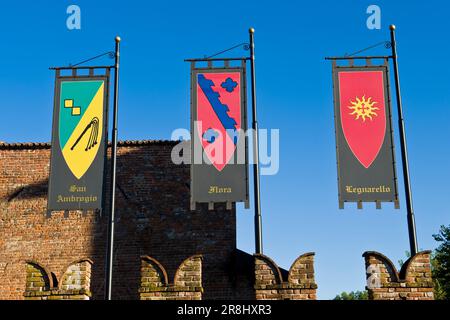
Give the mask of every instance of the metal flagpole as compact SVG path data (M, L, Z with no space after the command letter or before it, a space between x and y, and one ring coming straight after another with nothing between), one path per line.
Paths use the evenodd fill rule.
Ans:
M262 223L260 199L259 164L259 151L258 128L256 106L256 87L255 66L254 59L255 61L254 44L254 29L250 27L249 31L250 43L250 52L251 74L252 105L252 118L253 140L253 157L254 165L253 163L254 186L254 199L255 215L254 219L255 227L255 249L257 254L263 254L262 237Z
M391 25L390 28L392 56L396 89L399 129L401 148L402 162L404 181L404 185L406 197L408 230L410 245L411 256L415 256L418 250L414 213L412 201L408 161L406 141L405 127L403 115L400 87L400 83L398 70L396 46L395 33L395 25Z
M121 39L118 35L115 39L115 66L114 73L115 77L114 90L113 115L113 123L112 142L111 157L110 200L110 211L108 229L108 244L106 268L105 287L105 300L111 300L111 295L113 259L113 254L114 248L113 244L114 240L114 226L115 196L116 174L117 146L117 141L118 131L117 127L118 117L118 96L119 74L120 44Z

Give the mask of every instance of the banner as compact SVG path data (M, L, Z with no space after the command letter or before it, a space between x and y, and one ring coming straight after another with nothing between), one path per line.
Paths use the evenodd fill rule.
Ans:
M245 64L241 67L192 69L191 78L191 190L191 209L195 209L195 203L212 203L225 202L230 209L232 202L245 202L248 207L248 178L247 139L246 135L247 125L246 91L245 74Z
M109 83L109 76L95 76L61 77L57 76L56 81L54 104L51 157L48 202L48 211L57 210L75 210L96 209L101 210L103 206L103 189L105 174L104 170L106 158L107 138L107 118Z
M335 113L336 144L338 171L339 207L343 208L345 202L357 202L360 209L362 202L375 202L379 209L382 202L394 202L396 208L399 208L397 182L394 152L388 77L388 66L341 67L333 64L333 74Z

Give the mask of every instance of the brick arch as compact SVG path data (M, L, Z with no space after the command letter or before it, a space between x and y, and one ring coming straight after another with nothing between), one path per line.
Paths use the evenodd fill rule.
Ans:
M139 290L141 300L201 300L203 291L202 282L202 255L193 255L184 260L179 266L175 273L173 284L169 284L166 270L156 259L146 256L141 256L141 286Z
M292 265L289 272L279 268L275 262L268 257L260 254L255 254L255 283L254 287L256 292L256 300L316 300L316 295L317 285L314 278L314 253L310 252L302 255L297 258Z
M314 282L314 277L311 278L301 279L302 275L306 276L308 274L314 275L314 270L313 265L315 253L313 252L309 252L299 256L292 264L289 270L288 275L288 282L294 284L299 284L300 282L304 283L308 282Z
M273 278L274 283L272 284L280 284L284 281L283 280L282 274L277 264L270 258L269 257L262 254L255 254L256 262L256 264L258 264L258 260L262 261L264 265L266 265L271 270Z
M430 260L431 251L427 250L428 251L423 251L419 252L414 256L409 258L402 266L399 275L399 279L407 281L415 281L415 277L412 273L422 272L422 274L425 270L423 264L429 264Z
M167 286L168 284L168 279L167 272L160 262L153 258L149 256L141 256L141 276L145 270L146 266L144 264L146 263L152 267L157 274L159 278L162 287L163 286Z
M61 290L85 290L89 291L90 289L91 266L93 265L93 261L88 258L84 258L73 261L69 264L63 269L64 271L59 280L58 287ZM67 287L70 286L70 288Z
M52 274L45 266L35 261L31 260L25 261L26 265L26 291L40 291L49 290L54 287L54 282Z
M194 268L195 268L196 261L200 260L200 263L203 259L202 255L193 255L183 260L183 261L179 266L176 271L174 276L173 283L175 286L179 284L182 280L181 277L182 277L181 273L184 272L195 272ZM201 269L199 273L200 275L202 270ZM201 285L201 279L200 281L200 287ZM200 264L200 269L201 267L201 263Z
M84 262L90 263L89 264L92 266L94 263L92 259L86 257L84 258L77 259L65 265L62 270L63 272L60 278L60 280L61 280L63 276L66 272L69 267L76 264Z
M372 266L378 268L375 274L379 281L368 283L367 289L369 293L369 299L374 300L434 300L433 283L431 273L431 268L430 259L431 251L426 251L420 252L406 261L403 265L399 274L390 260L380 253L371 251L363 254L365 261L367 280L372 274L366 270Z
M389 258L388 258L384 255L378 252L374 251L366 251L368 252L364 252L363 256L366 260L370 260L370 258L374 258L382 263L386 269L386 271L389 275L390 278L386 281L391 282L398 282L400 281L400 277L398 272L395 266Z

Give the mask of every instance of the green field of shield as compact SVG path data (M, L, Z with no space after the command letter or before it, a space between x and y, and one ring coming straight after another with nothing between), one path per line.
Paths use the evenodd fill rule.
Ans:
M66 81L61 84L59 124L59 142L62 153L66 163L75 177L79 179L86 173L95 158L99 148L99 142L102 138L104 94L104 81Z

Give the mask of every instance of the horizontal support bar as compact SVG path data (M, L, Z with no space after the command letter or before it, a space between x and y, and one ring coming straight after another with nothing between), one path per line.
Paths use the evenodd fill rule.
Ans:
M183 61L188 62L210 61L238 61L247 60L245 61L252 59L249 57L243 57L241 58L204 58L190 59L186 59Z
M391 56L359 56L353 57L349 56L351 57L325 57L325 60L346 60L371 59L387 59L394 58Z
M51 67L48 69L53 70L65 70L82 69L113 69L116 67L114 66L84 66L74 67L66 66L64 67Z

